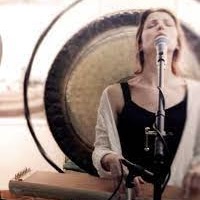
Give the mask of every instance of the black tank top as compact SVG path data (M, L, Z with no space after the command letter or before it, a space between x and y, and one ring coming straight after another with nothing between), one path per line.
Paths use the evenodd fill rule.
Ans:
M155 136L149 136L149 145L150 149L147 153L144 149L145 139L145 127L152 127L155 122L155 113L149 111L139 106L131 100L131 97L128 82L124 83L121 83L125 104L120 114L118 114L118 122L117 127L121 144L122 149L122 153L125 158L134 163L140 165L146 169L154 172L154 162L153 164L154 156L154 146ZM182 134L186 118L186 111L187 95L186 93L184 100L174 106L170 108L165 110L165 127L166 135L165 139L169 149L170 155L166 158L169 166L170 166L173 160L177 150Z

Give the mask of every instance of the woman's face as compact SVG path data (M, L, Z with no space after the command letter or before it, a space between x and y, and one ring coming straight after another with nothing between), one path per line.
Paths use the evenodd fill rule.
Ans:
M168 51L169 51L173 52L177 46L177 36L178 38L177 28L175 23L172 17L168 14L164 12L153 12L155 13L151 13L147 18L145 22L143 31L142 36L142 43L141 47L144 52L145 53L155 51L154 41L158 36L163 35L167 37L169 41L168 46Z

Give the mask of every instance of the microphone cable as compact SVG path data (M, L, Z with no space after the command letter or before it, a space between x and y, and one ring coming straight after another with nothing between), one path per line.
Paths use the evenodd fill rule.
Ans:
M42 33L39 38L34 48L29 61L27 69L25 73L23 85L23 94L24 108L24 112L25 118L27 122L27 125L34 141L38 149L42 156L54 169L60 173L64 173L64 171L57 166L47 155L45 151L37 138L34 130L32 124L31 119L29 106L28 99L28 91L29 79L32 67L33 61L35 57L37 51L45 37L50 30L53 26L60 18L63 14L71 9L79 3L83 1L84 0L76 0L76 1L72 3L60 12L50 23L47 27Z
M115 195L119 189L121 184L122 184L123 179L124 175L122 163L121 159L120 161L121 175L121 176L120 180L117 186L111 195L107 200L112 200L112 199ZM154 122L153 127L156 132L157 132L163 143L165 147L168 154L169 154L169 149L167 144L164 138L160 132L157 128ZM161 188L162 193L163 193L171 176L171 172L170 167L164 182ZM165 109L165 101L163 93L160 87L158 87L159 92L161 93L161 96L163 103Z
M164 138L160 132L157 128L155 124L154 122L153 127L156 131L163 143L166 150L168 154L170 153L169 150L168 146ZM162 194L171 176L171 169L169 168L167 175L161 189L162 192Z
M166 150L168 154L170 153L169 150L168 146L164 138L161 133L157 128L154 122L153 127L153 128L156 132L162 141Z
M168 173L162 186L161 191L163 193L171 176L171 170L169 169Z
M169 156L170 152L168 146L163 136L156 126L155 122L153 125L153 129L154 129L160 138L162 142L163 143L167 153ZM162 193L163 193L165 188L166 188L168 182L171 176L171 170L169 167L169 169L164 182L161 188ZM163 92L161 88L159 87L157 87L161 95L163 106L165 110L165 100ZM158 117L158 115L155 116Z

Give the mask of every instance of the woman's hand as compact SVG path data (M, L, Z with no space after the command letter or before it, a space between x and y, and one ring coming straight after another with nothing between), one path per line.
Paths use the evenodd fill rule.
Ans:
M117 154L115 154L109 153L111 154L107 154L102 158L101 162L103 167L106 171L110 171L113 179L113 181L114 185L113 183L114 188L112 189L116 189L122 177L121 178L122 174L121 167L121 161L119 160L123 159L123 157ZM119 191L121 193L125 192L125 188L124 184L121 184ZM119 193L118 194L119 196Z
M197 165L191 168L187 173L184 178L183 185L184 189L185 197L189 197L190 194L196 193L200 193L200 164L198 165Z
M139 177L135 177L133 181L134 185L133 190L133 197L138 197L142 195L141 188L141 184L144 184L146 182L141 178L143 177L137 176Z
M110 153L111 154L108 154L103 157L101 162L104 169L111 172L112 178L113 176L114 188L112 189L116 189L121 179L122 174L121 169L121 161L119 160L123 159L123 157L119 155ZM135 177L133 181L134 185L133 190L133 197L142 195L141 194L141 184L144 184L144 180L140 177ZM120 193L125 193L125 185L123 181L122 183L119 190ZM127 168L123 166L123 172L125 172L125 174L128 174L128 172Z

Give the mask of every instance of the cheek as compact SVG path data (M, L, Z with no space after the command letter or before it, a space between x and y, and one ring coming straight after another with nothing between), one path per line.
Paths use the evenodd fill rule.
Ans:
M176 47L178 46L178 36L176 31L171 31L170 33L170 30L168 36L169 34L169 42L171 46Z
M178 42L177 37L171 37L169 40L169 45L168 43L169 48L173 50L177 48L178 46Z
M150 34L143 34L142 37L142 47L145 51L145 49L150 49L154 48L154 43L153 36Z

